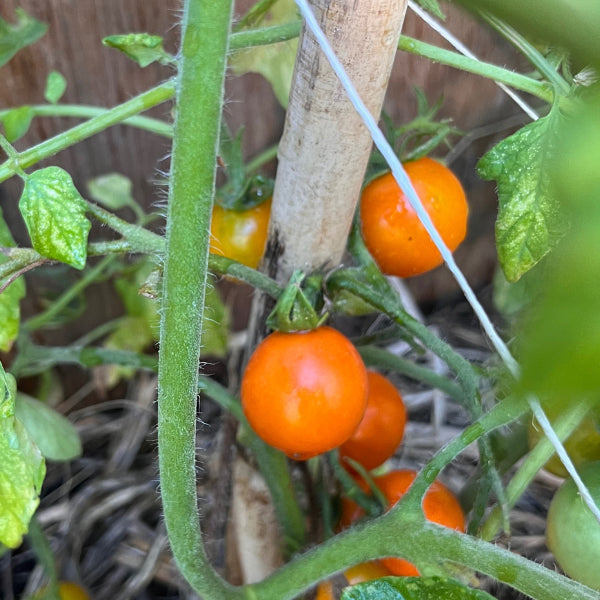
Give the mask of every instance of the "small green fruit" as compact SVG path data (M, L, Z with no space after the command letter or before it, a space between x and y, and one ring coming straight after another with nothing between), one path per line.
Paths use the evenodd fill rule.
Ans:
M572 479L567 479L556 493L552 501L548 512L546 537L547 545L554 555L557 562L566 574L578 581L592 588L600 591L600 524L582 499ZM597 505L600 505L600 461L587 463L579 468L579 474Z

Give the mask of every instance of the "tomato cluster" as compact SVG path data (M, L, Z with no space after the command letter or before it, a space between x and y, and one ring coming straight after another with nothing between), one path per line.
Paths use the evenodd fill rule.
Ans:
M406 412L401 396L393 385L382 375L367 370L359 354L347 338L331 327L323 326L311 331L288 333L274 332L260 343L249 360L241 383L241 397L243 410L251 426L262 439L292 458L303 460L339 447L341 456L351 458L370 470L380 465L393 455L403 436L406 420Z

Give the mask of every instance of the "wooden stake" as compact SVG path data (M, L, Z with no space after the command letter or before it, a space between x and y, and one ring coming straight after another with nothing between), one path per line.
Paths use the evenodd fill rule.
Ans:
M307 272L335 267L341 261L371 149L371 138L347 97L339 81L312 35L304 29L301 35L284 131L279 148L279 159L266 258L269 274L284 283L294 269L301 269ZM333 48L372 115L379 116L383 102L406 8L406 0L314 0L313 9Z

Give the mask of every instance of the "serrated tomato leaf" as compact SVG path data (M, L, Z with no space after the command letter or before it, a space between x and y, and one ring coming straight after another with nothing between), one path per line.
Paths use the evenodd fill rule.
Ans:
M173 56L166 52L163 47L163 37L146 33L131 33L129 34L108 36L102 40L103 44L109 47L117 49L133 60L135 60L141 67L145 67L154 62L158 62L161 64L168 64L174 60Z
M7 63L19 50L26 46L35 42L44 35L47 29L47 25L31 17L22 9L16 7L15 12L17 19L16 25L12 25L0 18L0 67Z
M25 285L23 277L20 277L14 281L0 293L0 350L5 352L9 351L18 334L20 322L20 300L25 296ZM14 247L15 243L13 239L10 231L3 218L2 211L0 207L0 246L5 247ZM8 260L6 256L0 253L0 264Z
M45 473L45 463L42 454L23 425L15 416L15 380L0 366L0 543L10 548L15 548L20 545L24 534L28 531L29 523L39 503L39 496Z
M25 394L18 393L15 400L15 416L25 427L31 437L45 458L56 461L67 461L81 455L82 447L78 432L68 419L46 404Z
M496 242L499 262L508 281L516 281L543 258L558 242L564 232L564 222L560 214L559 203L550 184L552 159L556 146L555 132L558 112L552 111L549 115L524 127L495 146L480 159L477 168L481 178L496 180L498 185L499 208L496 224Z
M2 119L7 140L11 143L18 140L27 133L34 115L33 110L28 106L23 106L11 110L4 115L3 119Z
M87 241L91 223L85 216L86 210L85 202L75 187L69 173L58 167L49 167L35 171L26 177L24 189L19 202L19 207L26 224L34 249L47 258L60 261L79 269L84 269L87 257Z
M455 580L432 577L385 577L345 588L341 596L341 600L493 600L493 597L485 592L471 588Z

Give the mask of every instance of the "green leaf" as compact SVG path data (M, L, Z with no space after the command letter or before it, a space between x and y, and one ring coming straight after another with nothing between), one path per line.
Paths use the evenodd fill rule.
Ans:
M386 577L347 587L342 592L341 600L493 600L492 596L480 590L470 588L458 581L433 577Z
M173 56L166 52L163 47L163 37L146 33L131 33L129 34L108 36L102 40L104 45L117 49L133 60L135 60L141 67L145 67L154 62L158 62L164 65L173 62Z
M78 432L69 420L43 402L24 394L18 392L15 403L15 416L22 422L32 439L38 447L45 458L56 461L67 461L81 455L82 447Z
M597 200L600 182L600 92L579 114L563 124L560 134L561 150L554 163L551 181L569 216L572 226L558 247L546 260L544 279L539 287L538 299L524 316L520 328L519 358L522 365L521 385L524 391L544 396L563 398L566 402L579 395L589 395L597 399L600 388L599 358L600 354L600 205Z
M7 140L11 143L18 140L27 133L34 115L33 110L28 106L23 106L11 110L3 116L3 120L4 128Z
M69 173L58 167L49 167L35 171L26 178L23 192L19 202L19 207L26 224L34 249L47 258L60 261L79 269L84 269L87 257L87 238L92 223L85 217L86 208L85 202L75 187Z
M237 51L230 58L230 65L234 74L241 75L250 72L260 73L270 82L278 100L283 107L287 107L295 62L298 39L292 39L286 41ZM293 0L277 0L268 12L270 26L283 24L297 19L297 9Z
M45 473L45 464L43 456L23 425L15 416L15 384L12 376L7 375L0 364L0 543L10 548L16 548L21 544L23 535L27 532L30 521L39 503L39 496Z
M2 324L0 328L0 351L7 352L9 351L18 334L20 322L20 301L25 295L25 283L23 278L19 277L8 286L4 291L0 293L0 323ZM5 247L14 247L15 243L13 239L10 231L3 218L2 211L0 207L0 246ZM0 253L0 264L9 260L6 256Z
M564 222L561 218L558 201L550 185L552 161L556 147L556 131L558 112L554 110L547 116L526 126L491 149L478 163L478 172L485 179L495 179L498 183L499 209L496 225L496 241L499 261L508 281L516 281L543 258L558 242L564 231Z
M130 179L119 173L109 173L87 181L87 185L88 191L92 199L112 210L117 210L126 207L137 205L132 195L132 183Z
M44 96L47 101L52 104L56 104L65 92L67 84L66 80L62 74L56 71L51 71L48 76L45 89Z
M417 0L418 4L424 9L429 12L433 15L442 20L445 21L446 18L444 14L441 10L437 1L438 0Z
M13 26L0 18L0 67L7 63L18 51L26 46L35 42L43 36L47 29L47 25L29 16L26 12L19 8L15 8L15 12L17 19L17 23Z

